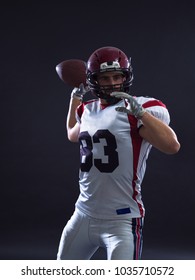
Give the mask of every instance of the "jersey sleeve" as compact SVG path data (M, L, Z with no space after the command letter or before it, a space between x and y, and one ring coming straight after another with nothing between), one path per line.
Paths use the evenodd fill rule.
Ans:
M79 105L76 110L75 115L76 119L79 124L81 123L81 117L83 113L84 108L84 104L83 103Z
M160 120L166 124L169 125L170 121L170 115L167 108L165 104L158 100L154 99L150 99L142 104L143 108L145 108L147 112L148 112L152 115ZM139 128L142 124L142 121L140 120L139 119L138 126Z

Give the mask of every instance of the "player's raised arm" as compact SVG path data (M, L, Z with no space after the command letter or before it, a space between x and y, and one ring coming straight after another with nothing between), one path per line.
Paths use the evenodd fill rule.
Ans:
M80 129L80 125L77 123L75 115L76 109L79 106L80 102L79 100L71 97L70 99L69 108L67 116L66 124L67 134L68 139L72 142L78 142L78 137Z
M76 119L76 110L78 106L82 103L83 97L86 92L85 88L83 84L80 84L79 88L75 87L72 91L70 100L68 113L67 116L66 126L68 139L72 142L78 142L78 137L80 130L80 126Z

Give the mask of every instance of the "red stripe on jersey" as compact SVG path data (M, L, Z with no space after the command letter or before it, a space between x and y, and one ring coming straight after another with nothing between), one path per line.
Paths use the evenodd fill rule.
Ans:
M77 110L76 110L79 117L80 119L84 110L84 103L83 103L81 104L77 107Z
M85 105L91 103L95 101L93 100L89 100L91 101L87 101L79 105L76 110L79 117L81 118L82 115L84 110Z
M166 105L160 101L158 100L152 100L148 101L146 103L142 104L143 108L146 108L156 106L161 106L166 108Z
M139 129L137 128L137 124L138 120L133 116L132 115L128 115L128 119L131 127L130 136L131 134L133 153L133 177L132 186L134 191L133 194L133 199L136 201L140 211L140 214L143 218L144 214L144 210L142 206L142 204L137 201L137 195L138 193L136 189L136 180L138 179L137 176L137 170L140 153L142 141L143 140L141 136L139 134ZM166 108L166 105L161 102L162 101L156 100L150 100L145 103L141 105L145 108L147 108L155 106L161 106Z
M140 214L143 218L144 214L144 211L142 205L138 202L136 198L138 193L136 189L136 180L138 179L137 176L137 170L141 146L143 140L141 136L139 135L139 131L137 127L137 123L138 121L134 116L130 115L128 115L128 119L131 127L130 136L131 134L133 153L133 178L132 182L133 192L133 199L137 202L140 212Z

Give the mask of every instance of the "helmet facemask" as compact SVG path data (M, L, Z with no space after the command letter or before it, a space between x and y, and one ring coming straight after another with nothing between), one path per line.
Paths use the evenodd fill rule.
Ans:
M101 99L103 99L107 101L107 103L113 104L118 102L120 100L117 98L109 95L113 92L119 91L127 93L129 93L132 82L133 77L129 78L128 75L129 74L128 71L122 70L124 71L120 71L117 69L112 69L110 68L109 70L105 70L98 73L95 73L91 74L87 81L88 85L88 86L93 94L97 97ZM115 72L113 71L121 72L121 73L124 77L125 78L123 82L119 84L109 85L99 85L97 80L97 76L99 73L110 72Z

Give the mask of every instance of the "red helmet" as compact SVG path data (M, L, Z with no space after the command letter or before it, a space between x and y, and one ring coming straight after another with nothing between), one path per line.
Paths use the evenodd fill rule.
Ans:
M128 59L125 53L121 50L115 47L107 46L109 47L103 47L98 49L92 53L88 60L87 65L87 82L88 86L93 93L97 96L105 99L112 98L114 98L105 93L105 89L102 93L102 88L98 85L97 80L97 75L100 73L110 71L119 71L123 73L126 79L125 80L121 85L120 91L129 92L130 87L132 84L133 76L131 63L131 59Z

